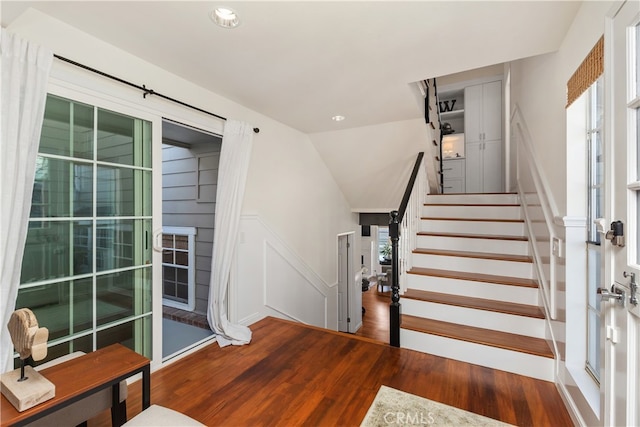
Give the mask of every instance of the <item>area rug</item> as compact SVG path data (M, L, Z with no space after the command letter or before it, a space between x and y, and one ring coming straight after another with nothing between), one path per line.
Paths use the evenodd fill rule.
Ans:
M511 426L499 421L424 398L382 385L378 392L366 415L361 424L362 427L411 426L484 426L488 427L499 426Z

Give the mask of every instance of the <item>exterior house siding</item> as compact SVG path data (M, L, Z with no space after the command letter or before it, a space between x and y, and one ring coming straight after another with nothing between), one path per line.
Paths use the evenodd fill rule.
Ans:
M214 230L218 168L221 146L220 142L194 144L188 148L163 145L163 226L188 227L196 227L195 246L195 313L206 314L210 279L212 251Z

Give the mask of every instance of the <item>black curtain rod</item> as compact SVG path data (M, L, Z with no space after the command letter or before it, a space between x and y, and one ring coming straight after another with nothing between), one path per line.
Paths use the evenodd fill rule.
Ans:
M211 112L207 111L171 97L158 93L151 89L147 89L145 85L141 86L112 75L93 68L69 59L56 54L53 56L58 59L78 67L92 72L126 85L137 89L143 91L143 99L148 95L154 95L164 99L192 109L226 121L226 118ZM255 133L259 133L259 128L253 128Z

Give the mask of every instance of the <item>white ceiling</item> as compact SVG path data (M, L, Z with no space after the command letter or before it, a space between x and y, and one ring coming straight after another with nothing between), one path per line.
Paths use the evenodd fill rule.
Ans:
M5 28L28 7L33 7L199 85L306 133L322 132L418 118L421 112L413 82L553 51L558 48L580 5L578 1L353 1L349 2L329 1L194 1L74 1L14 2L2 0L1 5L1 23ZM236 9L242 22L238 28L231 30L219 28L207 16L219 4ZM338 114L348 117L343 123L332 122L331 117Z

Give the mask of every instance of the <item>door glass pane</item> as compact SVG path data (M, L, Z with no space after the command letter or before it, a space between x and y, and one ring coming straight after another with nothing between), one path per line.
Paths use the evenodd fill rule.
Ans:
M93 293L92 278L83 279L59 282L52 284L27 288L20 292L16 304L16 308L30 308L34 313L40 326L49 328L49 340L63 338L81 332L89 330L93 327Z
M52 158L46 158L39 156L36 163L36 169L32 199L31 218L56 218L78 216L85 217L93 215L93 166L90 164Z
M152 324L150 316L141 318L97 332L97 347L101 348L115 343L119 343L141 354L146 357L151 358L151 349L152 341L151 328Z
M149 240L151 236L151 220L100 220L96 221L96 268L97 272L149 264L151 263L152 249Z
M94 109L90 106L49 95L46 102L43 126L41 136L39 152L85 159L93 159L93 149Z
M37 221L29 224L23 259L21 278L21 283L29 283L90 273L93 269L91 236L92 232L91 221L55 221L41 222Z
M151 311L151 268L140 268L132 270L98 276L96 285L97 293L96 314L98 326L125 318L142 314Z
M127 116L109 111L98 110L98 140L97 157L98 161L121 164L130 166L151 167L151 124L147 122Z
M635 81L636 97L640 97L640 23L635 26L634 30L635 34L635 40L631 43L635 45L635 54L636 59L635 70Z
M106 166L98 166L97 170L98 180L96 197L97 207L97 216L103 217L108 216L146 216L150 215L151 207L151 172L127 168L122 168Z

